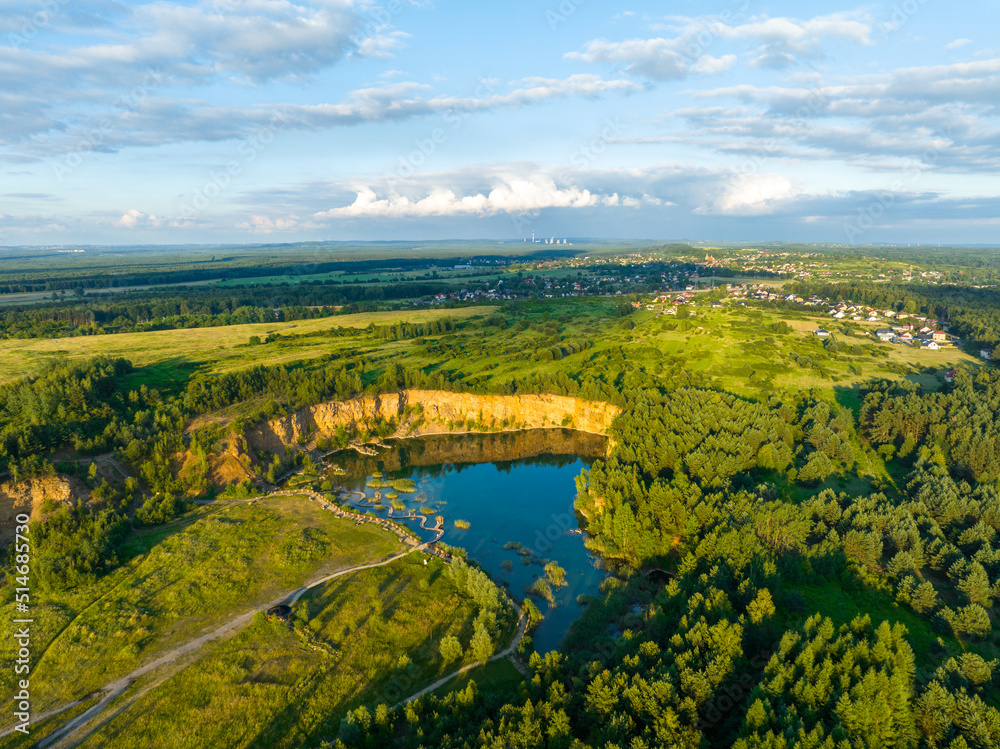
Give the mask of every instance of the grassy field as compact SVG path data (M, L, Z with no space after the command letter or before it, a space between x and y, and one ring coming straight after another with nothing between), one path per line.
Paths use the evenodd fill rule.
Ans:
M702 373L717 385L740 394L757 396L775 390L820 388L835 398L837 390L849 389L873 377L912 378L928 389L937 389L947 368L980 366L980 361L955 348L930 351L879 343L868 334L871 326L831 321L826 315L768 309L727 307L718 310L700 303L687 321L641 309L630 317L635 329L622 328L613 311L622 299L548 299L534 307L528 318L543 325L559 324L559 334L477 327L442 337L445 349L433 351L411 339L393 342L366 338L329 338L322 333L335 327L361 327L398 321L421 322L448 317L458 319L490 315L499 308L489 306L346 315L314 320L48 340L12 340L1 342L0 383L38 369L45 360L58 356L81 358L102 354L128 357L139 368L132 385L146 384L168 393L195 368L221 373L259 364L272 365L314 360L346 348L365 347L370 360L385 359L434 370L440 368L467 376L506 377L537 373L577 372L588 362L599 371L602 356L623 357L655 374L678 368ZM556 343L575 340L594 343L591 349L558 360L538 361L531 354ZM833 352L810 333L821 326L831 331L843 348ZM259 346L247 346L250 336L265 337L274 332L288 338Z
M410 556L383 568L368 570L333 581L308 598L308 624L297 619L294 628L260 617L233 639L208 645L197 661L146 694L87 739L81 746L129 749L201 747L251 747L277 749L319 745L321 740L335 737L339 721L346 710L361 705L392 704L461 664L444 665L437 650L441 638L451 634L468 643L475 605L442 574L443 563L435 559L425 566L419 556Z
M794 390L817 388L835 397L835 389L849 389L874 377L917 378L925 388L937 389L943 382L943 372L953 367L978 367L982 363L955 347L932 351L879 343L860 329L851 336L823 315L789 315L780 311L728 309L709 309L698 307L696 316L689 319L690 330L668 329L677 319L646 311L636 314L635 342L658 349L669 364L705 373L725 389L742 394L761 393L761 386ZM844 344L846 350L830 353L811 332L821 327L831 330L837 342ZM784 321L792 330L781 333L770 328ZM861 353L852 353L850 347L861 346Z
M479 692L488 692L496 694L514 694L524 678L514 665L507 659L493 661L465 672L432 693L437 696L444 696L451 692L466 689L470 682L474 682Z
M194 522L182 522L134 536L120 553L129 559L112 574L86 588L59 593L37 592L33 599L33 650L32 695L36 711L43 711L86 694L181 644L326 572L381 558L401 548L395 536L373 525L354 526L298 496L198 510ZM12 671L8 669L0 676L5 705L12 692ZM13 642L7 637L0 646L0 657L10 662ZM11 602L0 608L6 620L16 618Z
M193 365L209 365L213 371L227 371L257 364L276 364L329 353L336 339L322 337L297 339L292 346L247 346L249 338L254 335L264 338L271 333L306 336L339 327L363 328L372 323L384 324L402 321L417 323L446 318L458 319L492 313L493 307L473 307L448 310L436 309L390 312L365 313L283 323L269 323L71 338L8 340L0 341L0 383L34 372L49 358L63 356L72 360L102 355L121 356L129 359L137 366L175 362Z

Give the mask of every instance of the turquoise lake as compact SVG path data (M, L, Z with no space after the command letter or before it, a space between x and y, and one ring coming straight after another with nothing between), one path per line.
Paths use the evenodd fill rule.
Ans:
M554 603L532 597L545 617L533 634L535 648L542 653L558 648L570 626L584 610L576 598L581 595L597 595L603 574L599 558L586 549L578 517L574 514L575 477L606 449L604 439L567 430L533 430L519 433L428 437L396 441L373 457L344 452L331 457L331 461L348 473L337 478L339 484L372 498L393 490L370 485L372 473L382 472L384 479L411 478L416 484L416 493L400 493L398 499L412 513L428 507L446 520L442 543L461 547L519 601L528 596L528 589L538 578L545 578L544 564L553 560L566 570L566 586L552 588ZM403 521L424 539L430 535L420 530L417 521ZM455 520L468 521L469 529L456 528Z

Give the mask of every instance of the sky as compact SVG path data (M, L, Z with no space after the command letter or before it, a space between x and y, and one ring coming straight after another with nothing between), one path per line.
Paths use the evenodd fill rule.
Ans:
M150 244L435 239L613 238L870 243L1000 244L1000 7L995 2L923 0L862 4L744 0L658 2L406 0L207 0L200 2L119 2L115 0L0 0L0 245Z

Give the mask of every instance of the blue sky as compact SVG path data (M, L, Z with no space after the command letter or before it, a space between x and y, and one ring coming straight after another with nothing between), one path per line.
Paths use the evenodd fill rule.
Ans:
M452 0L210 0L180 3L54 0L0 3L0 244L285 242L308 240L558 237L615 237L848 242L998 243L1000 220L1000 49L996 40L1000 10L995 3L922 0L870 4L763 2L602 3L592 0L487 3Z

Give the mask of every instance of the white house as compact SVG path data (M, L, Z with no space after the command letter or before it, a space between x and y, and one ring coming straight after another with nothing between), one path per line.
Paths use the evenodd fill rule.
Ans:
M876 336L881 340L885 342L889 342L895 339L896 335L892 329L886 328L875 330Z

